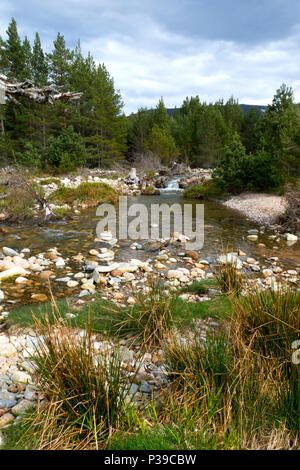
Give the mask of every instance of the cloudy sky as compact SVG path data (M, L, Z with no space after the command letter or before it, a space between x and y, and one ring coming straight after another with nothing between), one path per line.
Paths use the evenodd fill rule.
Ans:
M276 90L283 82L293 87L296 102L300 102L300 0L43 0L0 0L0 35L5 38L5 32L12 15L16 19L20 35L26 35L32 40L37 30L40 34L44 49L50 51L57 32L64 34L68 47L74 47L80 37L83 53L90 51L96 61L104 62L115 81L116 88L120 90L125 104L125 112L130 113L143 106L154 107L162 95L167 107L180 106L185 97L199 95L202 101L212 102L222 97L226 100L233 94L241 103L256 104L269 104Z

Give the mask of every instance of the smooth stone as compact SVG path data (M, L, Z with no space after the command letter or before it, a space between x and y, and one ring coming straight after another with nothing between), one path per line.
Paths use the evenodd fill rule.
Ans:
M197 251L189 250L191 251L186 251L185 256L192 258L195 262L196 260L197 262L199 255Z
M182 272L178 270L169 270L167 273L167 278L170 279L178 279L182 276Z
M3 247L2 249L2 253L3 252L5 256L9 256L13 257L15 256L19 256L19 253L12 249L8 247Z
M84 273L80 272L78 274L77 272L74 276L75 279L81 279L85 277Z
M1 356L8 358L13 357L16 353L16 348L10 343L7 344L1 347ZM3 313L2 314L3 316Z
M63 278L57 278L56 280L57 282L61 282L66 283L70 281L72 279L69 277L65 277Z
M100 277L98 269L97 268L93 271L92 278L95 283L98 283L100 279Z
M67 282L67 287L72 288L74 288L78 286L79 284L77 281L71 280Z
M140 388L140 391L144 393L151 393L151 388L148 383L149 382L143 381L142 380L142 384Z
M48 299L47 295L43 294L33 294L32 293L31 298L34 300L38 302L43 302L48 300Z
M28 279L24 277L20 276L21 277L16 278L15 282L16 284L20 284L28 282Z
M258 238L258 236L256 235L248 235L247 238L251 241L256 241Z
M15 371L11 377L11 379L12 381L17 384L20 383L26 384L30 382L31 382L31 376L26 373L22 371Z
M69 319L76 318L76 315L72 313L66 313L65 317Z
M260 267L256 265L250 265L251 270L257 272L261 271L260 270Z
M287 242L288 241L296 241L298 240L298 236L288 233L286 234L285 234Z
M3 428L8 425L14 422L15 418L11 413L6 413L0 417L0 429Z
M26 412L28 410L36 406L32 401L26 399L22 399L19 403L12 408L12 410L11 410L14 416L19 416Z
M137 392L139 388L137 384L133 383L133 385L132 383L129 390L129 394L131 395L135 395Z
M19 266L15 266L0 273L0 281L2 281L8 279L12 277L19 276L23 276L29 273L23 268Z
M117 263L115 268L113 269L116 269L122 272L122 273L129 272L133 272L137 271L138 267L137 265L133 263L121 262L119 263Z
M44 270L46 271L41 272L39 276L42 281L48 281L51 276L54 275L54 272L49 270Z
M82 290L79 294L79 295L77 296L82 297L90 295L90 292L87 290Z
M16 399L6 400L1 400L0 398L0 409L9 409L15 406L17 402L17 400Z
M106 273L116 270L114 269L119 269L118 264L119 263L115 263L109 266L97 266L97 269L99 273ZM95 267L94 265L92 270L94 271Z

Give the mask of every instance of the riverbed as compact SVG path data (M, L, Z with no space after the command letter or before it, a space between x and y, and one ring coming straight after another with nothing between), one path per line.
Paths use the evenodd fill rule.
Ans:
M199 260L206 260L212 268L216 264L218 256L227 251L242 251L249 257L253 258L266 267L270 264L270 258L278 257L283 270L297 270L300 266L300 246L299 241L291 246L287 245L285 238L277 232L276 227L263 227L244 218L238 211L228 208L217 202L204 202L204 246L199 252ZM63 278L85 270L74 260L74 256L82 254L86 259L93 259L88 255L91 249L97 248L96 237L96 226L100 219L96 215L96 208L83 210L80 214L74 214L70 220L63 220L43 226L32 227L27 225L1 226L3 231L0 235L0 247L7 246L19 252L25 248L30 249L30 256L38 256L52 248L56 248L60 255L65 261L65 265L55 271L56 278ZM16 284L14 279L2 283L1 288L5 293L4 309L32 302L32 293L45 293L49 299L49 283L41 281L37 272L27 277L31 282L22 284ZM115 248L115 261L127 261L133 258L152 264L158 251L153 249L147 240L137 240L142 249L132 249L133 240L119 240ZM195 207L200 201L182 199L182 194L175 185L171 184L171 188L163 191L159 196L134 196L128 197L128 208L132 204L143 204L150 210L150 204L178 204L183 208L183 204L191 204L195 214ZM80 293L80 286L71 289L67 288L65 282L57 282L54 278L51 285L54 295L58 297ZM171 268L184 267L186 263L180 252L185 249L173 245L169 250L176 258L176 264ZM250 230L257 230L258 239L254 242L248 239ZM181 228L175 226L174 231L182 232ZM151 227L151 221L149 216L149 232ZM250 269L249 276L253 275Z

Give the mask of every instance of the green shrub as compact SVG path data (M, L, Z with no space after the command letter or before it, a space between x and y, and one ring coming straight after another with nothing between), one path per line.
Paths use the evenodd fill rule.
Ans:
M72 126L67 127L69 128L64 129L58 137L50 137L47 146L45 153L46 161L46 165L51 167L52 166L59 168L63 172L68 171L72 171L79 166L83 165L85 161L86 155L85 147L81 135L75 132Z
M18 163L19 163L24 166L34 168L40 168L40 167L42 163L42 152L32 145L31 143L27 142L24 147L24 151L23 152L18 154Z
M233 136L231 144L228 147L226 152L219 165L213 174L213 177L219 186L224 192L233 193L239 193L246 190L258 191L275 189L281 184L283 180L272 154L264 150L260 150L253 154L247 155L245 148L241 142L239 135L237 133Z

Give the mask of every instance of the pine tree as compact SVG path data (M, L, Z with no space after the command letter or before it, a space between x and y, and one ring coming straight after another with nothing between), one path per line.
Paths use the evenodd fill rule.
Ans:
M32 75L34 83L38 86L46 86L48 79L48 66L46 58L42 48L41 43L40 37L38 33L36 33L32 52Z
M68 91L71 81L70 72L73 55L72 51L66 47L64 36L59 33L58 32L56 40L54 40L54 47L53 52L47 55L49 66L49 81L62 90L60 91ZM56 102L49 111L49 119L54 133L59 134L60 130L67 127L67 110L69 106L61 102Z
M94 70L91 88L92 96L92 107L89 120L87 124L88 134L86 141L88 145L89 159L92 163L101 166L109 166L115 162L124 158L124 154L126 150L126 117L120 113L123 107L121 96L114 88L114 83L103 63Z
M7 40L5 41L2 40L1 55L1 68L4 73L8 76L14 77L20 79L24 70L24 62L25 64L24 52L18 32L16 22L13 17L10 23L6 32L7 36Z

